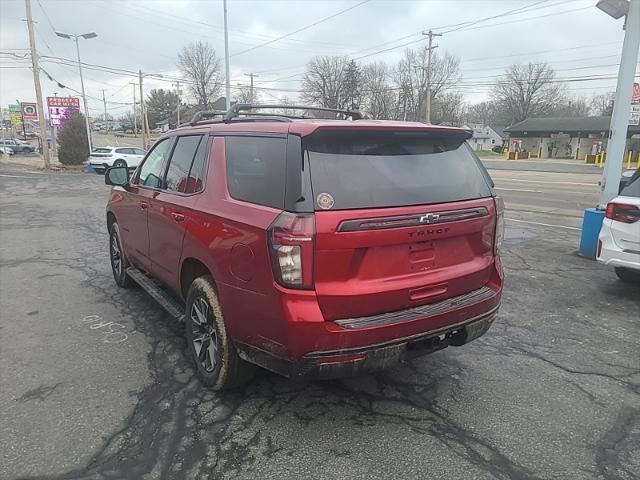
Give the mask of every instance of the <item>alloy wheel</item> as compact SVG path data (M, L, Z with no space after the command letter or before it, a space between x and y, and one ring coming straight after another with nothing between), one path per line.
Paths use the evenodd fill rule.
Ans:
M197 360L204 369L208 372L213 372L217 365L218 343L217 332L214 324L212 311L207 301L203 297L198 297L193 301L190 314L192 341Z

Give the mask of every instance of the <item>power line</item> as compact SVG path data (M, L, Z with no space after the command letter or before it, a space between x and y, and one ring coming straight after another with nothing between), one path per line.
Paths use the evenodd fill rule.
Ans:
M371 1L372 0L364 0L356 4L310 24L293 31L281 36L263 43L244 50L231 55L233 57L246 53L271 44L288 37L301 32L343 14Z

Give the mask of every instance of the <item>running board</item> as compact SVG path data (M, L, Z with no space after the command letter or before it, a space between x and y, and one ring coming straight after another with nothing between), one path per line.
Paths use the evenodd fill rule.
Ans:
M172 316L179 321L184 321L184 307L174 298L157 282L136 267L130 267L126 269L126 274L137 283L158 303Z

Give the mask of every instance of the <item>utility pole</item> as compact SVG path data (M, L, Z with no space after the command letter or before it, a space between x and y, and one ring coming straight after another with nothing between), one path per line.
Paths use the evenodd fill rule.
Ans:
M79 44L77 35L74 38L76 46L78 61L79 71L81 83L81 88L83 99L85 114L85 122L87 133L89 152L93 151L92 150L92 140L90 126L88 105L85 92L82 69L82 64L80 58Z
M36 93L37 107L39 111L39 128L43 154L44 168L49 170L50 164L49 151L47 137L47 130L39 74L39 59L36 50L32 15L31 4L30 0L25 0L27 22L31 55L34 82Z
M254 77L258 77L259 75L253 73L243 74L250 77L250 91L251 103L255 103L254 90Z
M604 167L600 200L600 207L605 208L608 202L618 195L618 190L624 158L626 140L630 115L632 93L638 55L640 47L640 0L630 0L626 15L625 24L625 32L617 82L616 93L611 120L609 138L606 150L606 160Z
M105 89L102 89L103 102L104 108L104 123L106 124L108 120L107 117L107 106L105 96Z
M176 127L180 127L180 115L181 101L180 97L181 93L180 86L180 81L177 81L171 85L176 87L176 93L178 98L177 113L177 120Z
M432 44L434 37L442 36L442 34L435 34L430 30L427 32L422 32L422 34L428 36L428 53L427 74L426 97L426 114L425 123L431 123L431 77L432 71L431 67L432 61L432 51L439 46Z
M144 99L143 88L143 75L141 70L139 70L139 85L140 101L141 111L142 135L143 149L147 151L147 138L148 132L146 132L145 111Z
M131 82L131 83L133 87L133 107L134 127L134 138L137 138L137 124L136 103L136 89L137 83L135 82Z
M227 0L223 0L224 18L224 25L225 47L225 64L226 86L226 110L229 111L230 109L231 103L230 97L231 93L230 86L230 77L229 54L228 36L227 15Z

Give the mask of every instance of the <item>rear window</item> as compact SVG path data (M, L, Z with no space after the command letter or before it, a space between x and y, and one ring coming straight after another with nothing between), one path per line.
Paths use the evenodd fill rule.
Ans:
M466 143L467 134L420 134L400 132L319 132L305 139L306 153L309 157L312 187L316 209L347 209L389 207L451 202L491 196L492 192L486 172Z
M621 196L634 197L640 197L640 172L633 175L635 177L630 184L623 188L620 194Z
M93 153L112 153L112 149L110 148L95 148L93 151Z
M228 189L231 196L236 199L267 206L282 209L284 204L286 145L286 138L277 137L227 136L225 145L227 168Z

